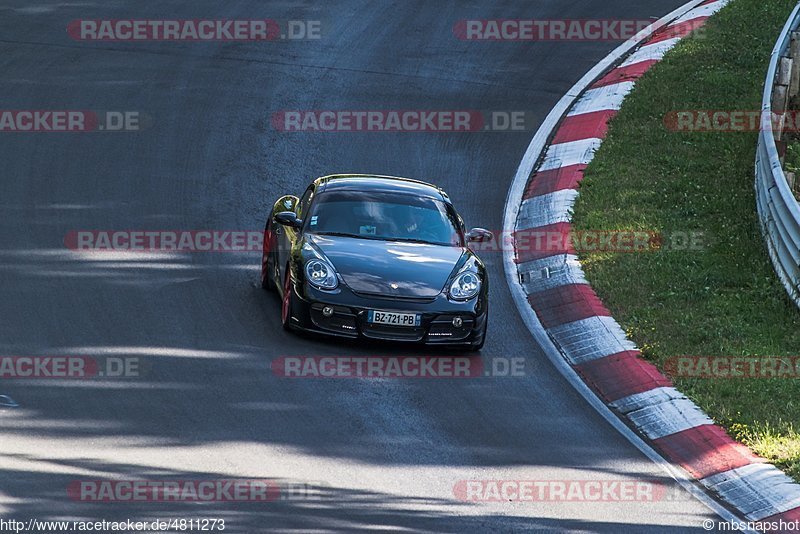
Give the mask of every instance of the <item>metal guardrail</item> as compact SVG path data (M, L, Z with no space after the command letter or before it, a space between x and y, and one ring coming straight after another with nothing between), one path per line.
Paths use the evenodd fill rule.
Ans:
M774 111L779 114L786 111L787 88L791 83L781 84L789 71L797 73L791 66L792 60L788 58L793 33L800 25L800 4L797 5L783 29L772 53L764 89L761 112L761 122L755 168L755 185L757 206L761 228L774 268L793 301L800 307L800 207L788 183L776 145L776 133L778 137L782 134L773 130L773 98L784 108ZM800 67L800 56L793 59Z

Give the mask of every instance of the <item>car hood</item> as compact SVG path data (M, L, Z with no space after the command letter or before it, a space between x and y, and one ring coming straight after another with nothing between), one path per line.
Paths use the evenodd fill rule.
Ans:
M332 264L346 284L353 290L357 292L404 298L427 298L434 297L441 293L454 269L467 250L459 247L414 243L385 241L343 237L308 235L307 240L317 247Z

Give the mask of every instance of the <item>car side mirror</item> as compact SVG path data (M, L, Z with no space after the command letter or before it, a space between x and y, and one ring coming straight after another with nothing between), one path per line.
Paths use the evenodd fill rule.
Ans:
M487 242L493 240L494 236L492 232L482 228L473 228L467 233L466 237L468 242L480 242L478 243Z
M295 213L291 211L278 212L274 217L274 221L280 225L298 229L302 227L303 221L302 219L299 219Z

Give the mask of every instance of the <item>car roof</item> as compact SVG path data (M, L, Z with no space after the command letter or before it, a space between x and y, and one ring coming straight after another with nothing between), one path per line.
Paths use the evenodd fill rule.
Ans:
M438 199L450 203L448 195L440 188L432 184L417 180L406 178L380 175L358 174L336 174L318 178L314 183L318 192L339 190L362 191L397 192L406 193Z

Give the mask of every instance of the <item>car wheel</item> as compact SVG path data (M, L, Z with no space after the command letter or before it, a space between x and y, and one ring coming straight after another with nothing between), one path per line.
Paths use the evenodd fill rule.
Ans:
M262 258L262 264L260 278L260 284L262 289L269 291L275 291L275 286L273 282L269 273L271 272L270 261L268 255L264 255Z
M260 278L261 284L262 289L269 291L275 291L276 287L271 275L272 270L273 271L271 263L270 254L266 254L264 258L262 258L262 265Z
M290 269L287 267L284 283L281 312L281 317L282 325L285 330L291 330L292 300L291 295L292 291L291 276Z
M271 275L272 271L271 259L272 253L272 233L269 221L265 227L264 238L262 249L262 259L260 279L262 289L273 291L276 289L274 282Z

